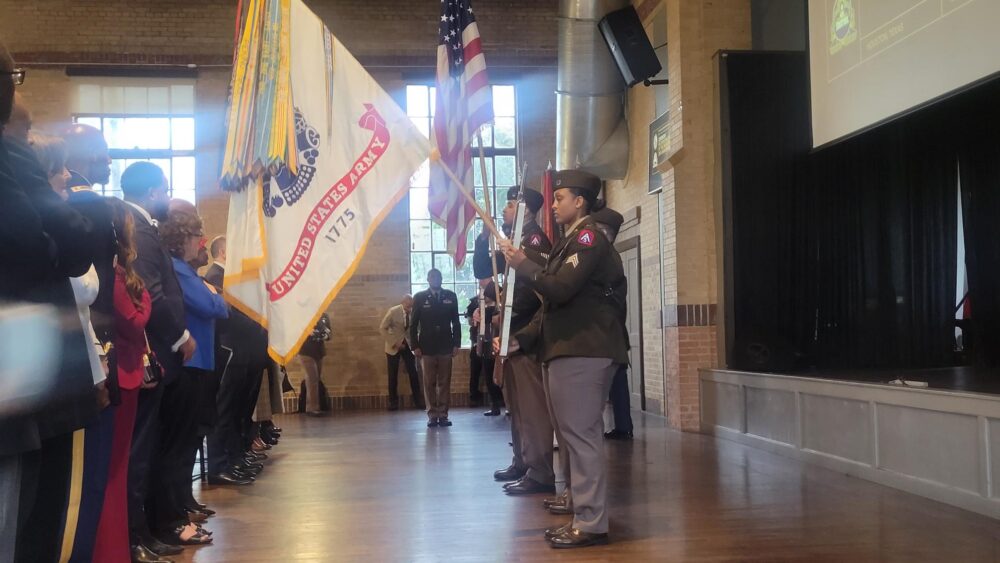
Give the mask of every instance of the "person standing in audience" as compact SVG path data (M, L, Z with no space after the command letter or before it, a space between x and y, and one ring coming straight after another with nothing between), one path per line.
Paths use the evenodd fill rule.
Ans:
M413 317L410 328L410 342L415 345L413 352L422 362L428 420L428 427L453 426L448 416L451 388L452 360L461 347L461 327L458 312L458 299L454 292L442 288L442 273L436 269L430 269L427 277L429 289L419 292L414 298Z
M112 222L111 208L108 199L93 191L93 183L107 184L110 176L110 159L107 145L100 130L85 125L74 125L63 133L67 161L52 168L57 169L74 166L84 170L92 180L71 171L64 194L68 204L91 222L95 237L94 271L97 283L93 286L97 290L90 308L90 317L98 347L106 351L114 345L114 302L113 298L115 277L114 261L118 250L118 242ZM83 484L78 512L71 520L77 523L74 535L67 534L67 543L72 540L72 554L69 561L88 561L92 554L107 482L114 432L115 408L104 409L96 423L85 429L84 440ZM102 384L108 393L111 404L116 407L121 399L116 373L112 371Z
M17 495L18 522L13 557L15 561L54 561L69 554L65 538L67 517L78 508L78 497L69 495L74 466L82 470L83 450L74 446L74 433L94 423L100 408L87 348L90 344L78 319L63 331L57 376L49 397L36 408L8 424L0 443L0 452L18 452L18 483L11 492ZM27 262L38 269L28 270L26 278L15 277L7 288L5 297L10 300L50 304L68 313L77 309L69 278L84 275L94 262L96 239L92 224L52 191L48 178L30 147L23 140L13 139L4 134L0 138L0 159L6 162L4 174L8 177L4 206L11 205L19 214L3 225L3 230L25 227L25 233L15 231L12 246L20 251L24 245L39 253L39 262ZM6 126L11 113L15 85L25 80L25 71L14 68L14 61L0 41L0 124ZM32 234L38 226L44 231L42 248L32 247ZM6 268L24 266L23 257L14 253Z
M495 292L491 278L479 280L480 294L469 300L469 305L465 310L465 316L469 321L469 339L472 344L469 348L469 398L478 397L478 401L472 403L482 402L482 394L479 390L479 381L486 379L486 389L490 399L490 409L482 414L486 416L500 416L500 409L505 406L503 391L493 380L493 369L495 365L492 342L493 329L492 322L496 309ZM484 304L480 309L480 300ZM485 323L481 317L485 315Z
M135 224L137 257L134 266L151 296L151 313L146 332L153 353L163 368L163 379L157 387L140 391L133 437L128 479L130 540L133 546L142 546L156 555L176 555L182 551L180 547L165 544L153 536L148 513L152 507L147 505L151 482L167 463L159 449L161 405L165 389L178 378L184 363L194 355L197 343L186 327L183 296L174 268L172 259L163 244L158 231L159 222L167 219L169 199L167 182L162 170L151 162L138 162L131 165L123 172L120 183ZM165 413L165 418L169 420L170 413Z
M266 454L249 451L250 446L245 437L263 372L266 362L267 333L260 325L234 307L228 319L218 319L219 354L216 367L220 380L220 386L216 396L217 424L208 437L208 482L212 485L226 485L245 486L253 483L252 467L268 458ZM206 280L222 293L224 284L226 260L226 237L216 237L209 246L213 261L206 274Z
M214 319L225 318L229 315L226 304L210 284L200 278L189 262L196 259L204 236L202 222L198 216L182 211L172 211L160 229L161 239L171 256L183 298L186 327L200 345L192 356L184 361L182 369L167 387L162 400L163 426L160 443L161 465L157 485L152 494L156 522L161 540L168 544L199 545L211 542L211 535L190 522L186 506L191 495L191 473L195 451L198 447L199 405L200 378L208 377L208 373L215 369L214 350Z
M607 439L627 441L633 439L633 423L630 411L630 395L628 387L628 364L621 364L614 376L609 398L612 405L614 417L614 428L603 435ZM591 217L600 232L607 238L610 243L614 244L620 228L624 221L623 215L610 208L605 208L592 214Z
M311 416L322 416L320 390L322 367L322 362L325 355L325 343L330 340L332 332L329 316L324 313L316 324L312 332L301 347L299 354L299 359L305 373L306 415Z
M114 361L120 392L120 404L116 409L107 484L93 551L93 561L112 563L127 563L130 559L130 548L128 534L127 492L129 456L140 388L145 382L144 358L147 352L145 330L151 311L151 300L144 283L134 269L136 251L134 242L135 224L126 204L112 199L111 204L113 222L118 238L118 246L114 295L115 316ZM139 545L131 555L132 560L147 562L160 560L157 556ZM150 381L147 386L156 384Z
M44 171L47 172L50 185L55 192L64 200L68 199L67 184L71 176L66 166L66 153L65 142L61 138L32 132L29 136L29 144L34 151Z
M560 448L568 448L572 479L570 484L574 518L567 525L547 530L545 536L554 548L577 548L608 543L607 481L603 441L603 412L613 377L619 366L628 362L628 345L624 326L626 282L620 256L605 236L600 233L590 214L604 208L604 201L598 199L602 184L598 177L575 169L554 173L554 209L557 222L564 226L566 235L553 249L544 267L528 259L524 251L513 247L509 240L500 241L500 247L521 280L542 296L542 313L527 327L516 334L512 352L522 348L535 351L545 370L553 413L561 430Z
M384 340L387 361L388 383L388 410L393 411L399 409L398 388L398 373L401 359L407 370L414 408L425 410L423 392L416 366L415 358L409 342L409 329L413 312L413 296L405 295L400 304L392 307L387 311L380 324L379 331Z
M44 279L56 277L59 273L54 244L44 230L41 218L17 180L11 168L6 147L7 125L11 116L15 87L14 62L0 41L0 196L5 204L0 207L0 261L4 266L6 275L0 276L0 300L14 303L27 300L30 288ZM24 455L41 447L36 423L29 411L0 417L5 430L0 436L0 561L14 561L17 540L19 511L26 513L31 508L20 504Z

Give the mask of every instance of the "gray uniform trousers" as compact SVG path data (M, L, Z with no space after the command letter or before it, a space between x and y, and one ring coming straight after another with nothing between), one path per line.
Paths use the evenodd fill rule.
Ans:
M511 415L511 441L513 452L511 466L520 471L527 471L528 467L522 455L523 447L521 429L521 414L518 399L517 382L514 377L511 361L507 359L503 364L503 375L502 390L506 407Z
M617 365L609 358L562 357L550 361L546 367L548 378L550 403L561 434L559 441L561 459L563 449L567 450L572 474L570 489L574 512L573 527L588 533L608 533L608 517L606 505L607 482L603 430L603 412Z
M571 485L571 474L569 460L569 449L561 445L565 442L552 403L552 395L550 389L550 380L548 368L543 364L543 388L550 420L552 426L556 441L560 446L558 450L558 474L556 478L557 483L561 477L563 488L562 494L566 495L572 506Z
M554 484L552 438L553 431L546 394L544 390L541 365L523 354L517 353L508 358L504 365L505 388L509 383L513 383L511 394L515 400L516 409L512 414L512 429L518 428L520 447L520 456L527 469L527 477L537 482L548 485ZM517 459L517 449L514 457Z
M438 418L448 418L450 402L452 367L453 355L442 355L434 356L424 354L421 358L421 364L423 368L423 379L428 418L433 421Z

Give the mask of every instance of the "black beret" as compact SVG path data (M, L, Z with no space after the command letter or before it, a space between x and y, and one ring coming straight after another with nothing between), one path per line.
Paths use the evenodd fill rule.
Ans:
M624 221L623 215L614 210L606 207L590 214L590 219L594 221L608 226L612 238L616 237L620 228Z
M544 203L542 194L529 188L523 188L523 199L526 205L527 209L533 213L537 213L540 210ZM516 200L522 188L515 186L508 190L507 195L507 199L510 201Z
M555 172L553 178L553 190L557 190L565 188L575 188L584 192L580 195L586 195L595 199L599 196L602 185L601 179L597 176L590 173L579 170L562 170Z

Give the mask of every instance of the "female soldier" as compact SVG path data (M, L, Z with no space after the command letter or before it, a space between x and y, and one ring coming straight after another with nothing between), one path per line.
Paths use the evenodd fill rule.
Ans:
M545 266L539 266L505 240L499 244L509 263L515 267L519 281L523 280L543 297L541 313L532 324L515 335L510 347L533 350L544 367L544 376L553 416L563 435L559 446L567 448L572 475L570 487L574 519L564 526L546 531L546 538L557 548L583 547L608 543L608 525L602 415L613 377L619 365L627 362L627 339L624 328L626 282L620 256L589 215L605 206L598 197L602 183L599 178L583 171L563 170L554 175L554 209L556 221L565 228L565 236L553 249Z

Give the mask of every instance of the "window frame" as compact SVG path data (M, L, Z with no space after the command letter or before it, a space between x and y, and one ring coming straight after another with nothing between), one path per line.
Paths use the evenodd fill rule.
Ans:
M129 113L111 112L107 113L87 112L78 112L71 115L73 123L79 123L81 119L101 119L101 131L107 143L107 133L105 129L105 119L167 119L169 130L168 135L171 146L173 142L173 119L192 119L192 149L145 149L135 148L129 149L111 148L109 143L108 153L112 161L121 160L136 160L140 161L161 160L170 160L173 168L175 158L193 158L195 166L195 176L190 190L186 189L180 191L192 194L194 201L190 202L196 204L198 199L197 180L197 118L195 113ZM120 188L112 191L110 184L101 186L100 193L106 196L118 197L121 192ZM168 193L173 199L175 192L173 170L169 174L171 180Z
M519 170L520 126L518 118L517 85L511 81L490 84L495 95L498 88L511 88L513 115L497 115L496 118L513 118L514 130L514 147L496 148L495 121L483 128L490 134L490 139L484 139L482 153L486 161L490 187L490 211L496 222L500 222L505 201L501 201L497 193L504 193L511 186L516 184ZM438 267L440 256L454 264L446 250L438 249L435 244L435 233L443 229L434 222L425 211L421 217L414 217L412 203L408 210L408 264L411 293L426 289L426 272L420 273L415 271L414 255L422 255L430 257L421 261L422 270L429 263L431 267ZM404 103L407 115L413 120L425 120L432 135L436 88L433 83L416 81L404 84ZM459 310L462 327L463 348L470 347L468 323L464 316L468 296L459 293L459 289L467 290L477 286L477 282L471 275L473 250L475 237L469 235L466 259L461 268L463 275L459 280L459 268L441 286L455 292L459 298ZM514 160L514 176L511 184L497 187L496 182L497 175L495 165L497 157L508 157ZM414 250L414 224L422 222L430 223L429 250ZM419 116L410 106L409 90L412 86L426 89L427 105ZM472 146L473 156L474 178L482 178L478 142L474 141ZM483 230L482 220L477 217L468 231L477 235ZM417 190L429 191L429 185L415 184L416 174L410 185L410 196ZM474 186L477 198L482 205L485 195L484 186ZM496 110L496 98L494 94L494 109Z

